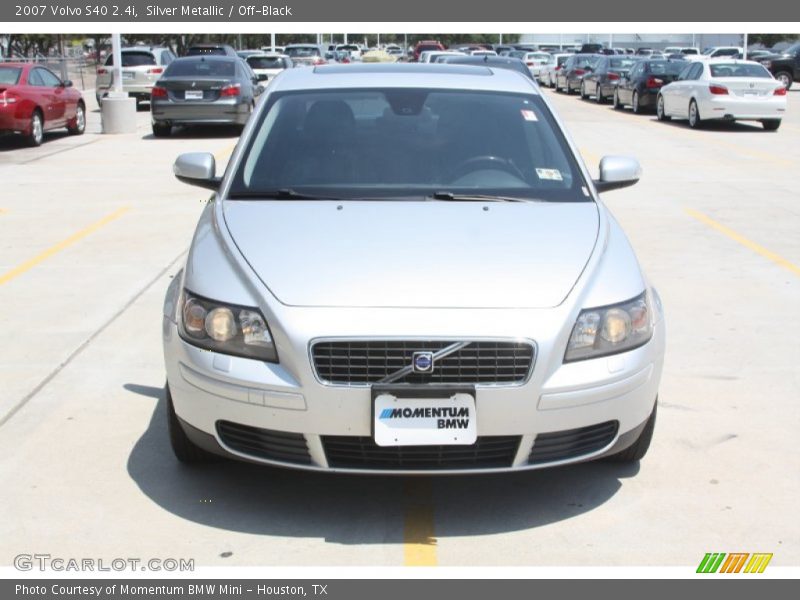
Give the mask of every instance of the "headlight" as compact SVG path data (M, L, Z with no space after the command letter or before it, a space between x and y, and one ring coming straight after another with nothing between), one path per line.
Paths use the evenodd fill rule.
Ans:
M265 319L257 308L225 304L196 296L184 289L182 294L179 315L179 330L181 338L193 345L216 352L273 362L278 362L275 346Z
M649 304L648 296L645 292L633 299L616 305L584 310L579 314L568 344L564 362L568 362L610 355L630 350L645 344L652 337L653 325L653 317Z

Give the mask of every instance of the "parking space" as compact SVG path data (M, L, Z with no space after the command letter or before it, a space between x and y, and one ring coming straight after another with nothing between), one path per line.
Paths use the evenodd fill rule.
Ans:
M786 121L776 133L751 124L713 125L699 131L545 90L592 170L607 153L637 156L644 174L638 186L603 194L662 296L668 320L668 348L653 447L637 468L600 462L507 476L407 478L318 475L220 461L198 469L180 466L171 455L166 429L160 330L163 295L185 252L208 193L176 182L170 168L177 153L196 150L213 152L222 166L237 142L235 130L184 130L165 140L151 137L149 112L139 112L137 134L103 136L93 94L85 94L89 115L86 134L74 137L49 134L41 148L25 148L11 138L0 139L0 248L0 320L7 342L0 347L0 477L9 484L0 499L3 515L1 565L23 550L62 556L169 556L193 558L201 565L692 565L710 550L774 552L773 565L796 564L800 549L795 523L800 458L794 443L800 412L797 402L800 324L793 316L800 301L800 215L796 174L800 130L800 89L790 90Z

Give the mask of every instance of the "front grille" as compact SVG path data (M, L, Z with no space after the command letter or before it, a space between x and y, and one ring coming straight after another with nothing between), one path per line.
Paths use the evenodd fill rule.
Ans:
M600 424L576 429L540 434L536 438L528 462L534 464L558 461L588 455L605 447L615 438L618 428L618 421L609 421Z
M311 461L305 437L301 434L268 430L225 421L217 421L217 431L222 441L233 450L255 457L285 462L310 465Z
M377 383L411 364L413 353L421 351L436 352L458 342L452 341L340 341L318 342L312 346L313 365L320 381L333 384L352 385ZM436 360L432 373L410 373L398 379L394 379L391 383L429 384L519 384L527 379L534 362L534 350L531 344L512 341L474 341L453 353Z
M382 470L426 470L500 468L511 466L519 446L521 436L479 436L475 444L466 445L409 446L387 447L378 446L371 437L336 436L321 436L329 466L333 468L371 469Z

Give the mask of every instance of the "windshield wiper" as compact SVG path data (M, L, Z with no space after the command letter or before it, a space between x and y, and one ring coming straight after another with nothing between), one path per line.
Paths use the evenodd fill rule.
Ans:
M525 202L533 199L495 195L465 194L460 194L447 191L438 191L426 197L426 199L446 201L458 201L495 202Z
M229 195L229 199L275 199L298 200L325 200L334 201L342 199L330 196L319 196L300 193L288 188L283 188L278 190L258 191L254 190L252 191L248 190L235 192Z

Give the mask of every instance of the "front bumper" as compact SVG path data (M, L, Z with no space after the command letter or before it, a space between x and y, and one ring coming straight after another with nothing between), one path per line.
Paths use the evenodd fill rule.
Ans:
M183 124L234 124L243 125L247 122L250 113L249 105L238 99L231 100L201 101L196 102L186 101L177 102L170 100L156 100L151 102L151 113L153 121L178 125Z
M196 444L212 452L248 461L287 467L334 472L403 474L497 472L542 468L583 461L620 451L635 441L653 409L658 390L664 351L664 321L658 322L651 342L637 349L615 356L564 364L549 376L542 376L547 357L538 356L529 379L521 385L475 387L478 443L505 447L502 461L463 463L456 468L449 461L424 469L385 460L398 458L393 454L377 454L372 439L372 398L369 386L335 386L319 383L311 368L307 342L294 347L306 349L306 354L291 357L287 362L294 365L305 363L308 367L303 373L274 364L204 351L182 341L173 320L164 316L163 333L168 380L175 411L188 435ZM342 452L360 453L365 459L357 463L342 461Z

